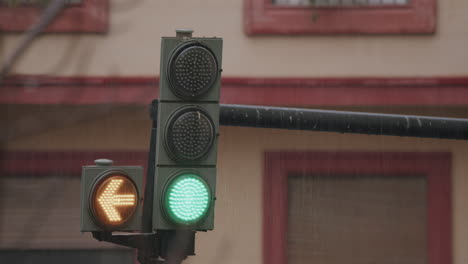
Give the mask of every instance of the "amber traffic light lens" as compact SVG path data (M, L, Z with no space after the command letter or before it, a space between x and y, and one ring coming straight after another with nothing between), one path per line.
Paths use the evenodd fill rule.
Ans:
M206 112L200 108L196 107L186 107L176 112L170 119L166 131L166 142L168 151L173 159L180 161L192 161L197 160L205 156L210 150L213 144L215 135L214 132L214 123Z
M169 80L171 84L170 88L177 96L186 99L191 99L196 98L204 94L212 87L218 76L218 67L215 57L210 50L200 44L195 43L191 43L178 48L170 60L169 75Z
M138 196L136 187L132 180L122 173L111 173L103 177L95 184L91 201L92 212L99 224L104 227L118 227L124 225L133 215L138 204Z

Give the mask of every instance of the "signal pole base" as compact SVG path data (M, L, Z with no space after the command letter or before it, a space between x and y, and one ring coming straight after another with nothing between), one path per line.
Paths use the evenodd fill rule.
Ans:
M94 238L99 241L103 241L123 246L137 249L137 259L142 264L181 264L189 255L195 255L194 251L195 237L195 231L187 230L161 230L157 233L129 234L130 235L125 234L113 235L112 232L104 232L98 231L92 232Z

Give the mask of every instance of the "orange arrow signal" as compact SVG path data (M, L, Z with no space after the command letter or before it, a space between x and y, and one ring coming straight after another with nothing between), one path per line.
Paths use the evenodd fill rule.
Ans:
M108 218L110 222L117 222L122 220L121 216L115 207L127 206L131 206L135 205L135 194L115 194L122 184L124 179L112 179L106 187L102 194L98 199L98 201L105 213Z

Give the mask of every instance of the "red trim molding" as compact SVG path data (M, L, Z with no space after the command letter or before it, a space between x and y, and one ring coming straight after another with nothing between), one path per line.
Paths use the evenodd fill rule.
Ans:
M81 4L73 5L65 8L47 29L46 32L74 32L104 33L108 31L109 25L109 0L83 0ZM26 30L39 19L42 10L36 7L28 6L8 7L0 4L0 32L21 32Z
M462 106L468 104L468 77L436 78L240 78L228 77L222 80L221 103L282 106L358 106L362 105L389 106L422 105L432 106L457 105ZM14 76L6 79L0 84L0 104L47 104L58 105L124 104L148 105L158 95L158 77L59 77L37 76Z
M244 0L244 28L246 33L250 35L261 34L309 34L314 33L337 34L348 34L352 33L367 34L393 34L416 33L434 33L436 26L436 0L412 0L408 5L400 6L340 7L319 7L315 8L305 7L299 7L277 6L273 4L271 0Z
M390 153L380 152L376 153L364 152L266 152L265 157L265 162L263 182L264 191L263 196L263 264L287 264L287 258L287 213L288 209L287 178L291 173L307 173L338 174L342 175L351 174L373 174L394 176L419 175L427 177L428 187L428 264L452 264L451 209L451 153Z
M0 153L0 172L2 176L27 175L45 175L49 176L54 175L81 175L81 167L87 165L94 165L94 160L101 158L113 159L115 165L140 165L144 167L147 165L148 153L139 151L5 151Z

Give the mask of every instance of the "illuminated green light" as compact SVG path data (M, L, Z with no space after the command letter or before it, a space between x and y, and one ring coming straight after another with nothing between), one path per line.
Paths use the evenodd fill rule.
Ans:
M185 224L191 224L200 221L207 213L210 205L211 195L209 188L206 182L197 175L192 173L185 173L174 178L167 187L164 197L166 210L172 220L178 223Z

